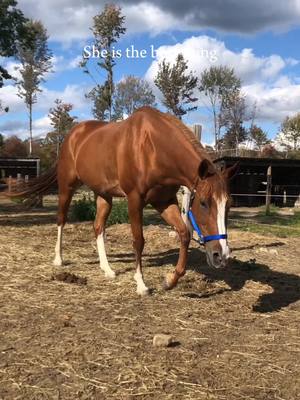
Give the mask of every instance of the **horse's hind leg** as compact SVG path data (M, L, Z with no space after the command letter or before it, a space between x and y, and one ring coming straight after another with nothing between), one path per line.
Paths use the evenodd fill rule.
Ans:
M111 210L112 206L112 197L102 197L98 196L96 201L97 203L97 212L96 217L94 223L94 229L96 238L100 264L100 268L105 272L105 276L112 279L115 278L115 273L110 267L107 258L105 248L104 238L105 228L106 222Z
M149 294L149 290L144 282L142 270L142 254L144 246L143 228L142 224L143 214L143 209L144 205L142 200L137 193L132 193L128 198L128 208L129 216L133 238L133 246L135 251L136 257L136 272L134 278L137 284L137 293L142 296Z
M57 222L57 239L55 247L55 257L53 261L53 265L59 266L63 265L62 252L62 238L63 228L66 224L68 212L70 205L75 189L67 185L64 185L64 188L59 187L58 203Z
M62 236L63 228L66 222L68 210L71 202L72 197L74 193L74 189L68 186L63 189L59 188L58 214L57 215L57 227L58 229L56 246L55 247L55 257L53 263L55 266L59 266L63 265L62 252Z

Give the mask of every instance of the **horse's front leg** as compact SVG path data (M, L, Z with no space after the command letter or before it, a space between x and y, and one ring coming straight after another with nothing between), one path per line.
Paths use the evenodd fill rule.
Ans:
M173 199L171 202L164 204L152 204L160 213L162 217L167 223L175 228L178 233L180 240L180 245L179 258L175 269L173 273L168 273L165 279L164 284L164 289L170 289L174 288L177 284L179 279L185 274L186 270L188 251L190 240L190 234L188 228L182 219L180 211L178 206L177 199Z
M149 290L145 284L143 279L142 266L142 253L144 248L143 225L143 211L144 203L142 199L139 194L135 193L131 193L128 197L128 210L131 227L133 238L133 246L135 251L136 257L136 271L134 277L137 284L137 293L142 296L148 294Z

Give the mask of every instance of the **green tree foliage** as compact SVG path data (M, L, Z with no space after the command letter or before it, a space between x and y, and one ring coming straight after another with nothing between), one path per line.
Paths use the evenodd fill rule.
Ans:
M17 4L16 0L1 0L0 5L0 57L12 57L16 55L18 46L23 39L26 35L24 25L26 20L23 14L20 10L16 8ZM3 85L3 80L12 78L4 67L0 66L0 89Z
M281 126L281 134L279 138L281 144L288 150L292 149L291 150L295 151L299 149L300 149L300 112L298 113L292 117L286 117Z
M102 12L93 18L93 26L92 30L94 37L94 43L97 49L99 49L101 55L100 60L97 64L100 69L105 71L106 75L106 81L102 84L97 84L95 88L87 95L93 102L93 113L96 118L104 120L106 119L111 120L112 114L114 88L113 69L116 64L115 58L113 52L113 46L124 33L127 29L123 26L126 18L122 15L120 6L106 4ZM84 72L91 74L88 65L88 59L84 59L80 65L84 68Z
M213 66L203 71L200 77L200 82L199 89L208 99L213 115L214 126L215 146L218 147L221 134L221 116L229 95L240 90L241 85L241 81L235 74L234 70L225 66Z
M250 127L249 132L249 138L253 143L255 147L256 150L257 148L260 152L262 150L263 146L264 146L270 142L267 136L266 132L265 132L258 126L254 124L254 125Z
M221 146L218 147L222 147L225 149L238 149L238 145L246 140L248 136L248 132L242 124L238 124L240 125L231 126L229 127L223 136L220 142Z
M56 150L56 155L58 156L60 146L64 139L66 135L75 124L77 117L71 116L70 113L73 109L73 105L68 103L64 103L59 99L55 99L55 107L51 108L48 115L50 119L53 130L47 134L46 141L47 144L51 144L55 146Z
M198 78L191 72L187 72L188 64L181 53L177 56L174 66L165 60L160 63L157 75L154 81L156 85L160 90L163 96L162 102L166 108L179 118L180 118L188 112L197 109L197 106L191 105L199 99L194 96L194 91L197 86Z
M107 82L107 81L102 85L98 85L91 90L88 94L87 97L92 100L92 112L94 117L98 120L102 121L111 119L110 104L108 109L108 104L112 103L111 102L110 97L110 88Z
M155 106L155 97L152 91L148 82L140 78L129 75L117 84L114 96L114 119L122 119L125 114L130 115L137 109L143 106Z
M22 78L17 82L19 95L24 101L29 113L29 154L32 155L32 114L33 106L37 100L37 93L42 91L41 84L44 80L45 74L50 71L52 65L51 60L52 54L48 47L48 38L46 30L40 21L29 20L25 25L26 29L28 33L27 38L18 49L18 58L21 63L20 73Z
M220 126L224 126L227 129L224 135L223 140L221 144L227 148L232 149L238 149L239 144L246 140L248 136L248 132L243 126L243 122L250 119L250 117L247 111L246 100L244 95L238 90L232 92L227 94L226 99L224 99L220 117L219 118L220 122Z

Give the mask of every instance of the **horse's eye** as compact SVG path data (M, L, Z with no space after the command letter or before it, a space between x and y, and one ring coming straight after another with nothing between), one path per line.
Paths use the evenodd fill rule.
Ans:
M203 208L207 209L208 207L207 203L204 201L200 201L200 206Z

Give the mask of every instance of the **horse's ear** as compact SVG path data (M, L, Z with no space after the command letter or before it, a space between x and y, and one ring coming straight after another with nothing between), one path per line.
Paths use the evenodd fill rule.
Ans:
M227 179L229 180L233 178L237 173L239 169L240 164L238 163L240 162L236 162L234 165L223 170L222 171L223 176Z
M199 166L198 168L198 172L200 179L205 179L215 174L216 172L214 165L209 161L209 160L205 159L201 161Z

